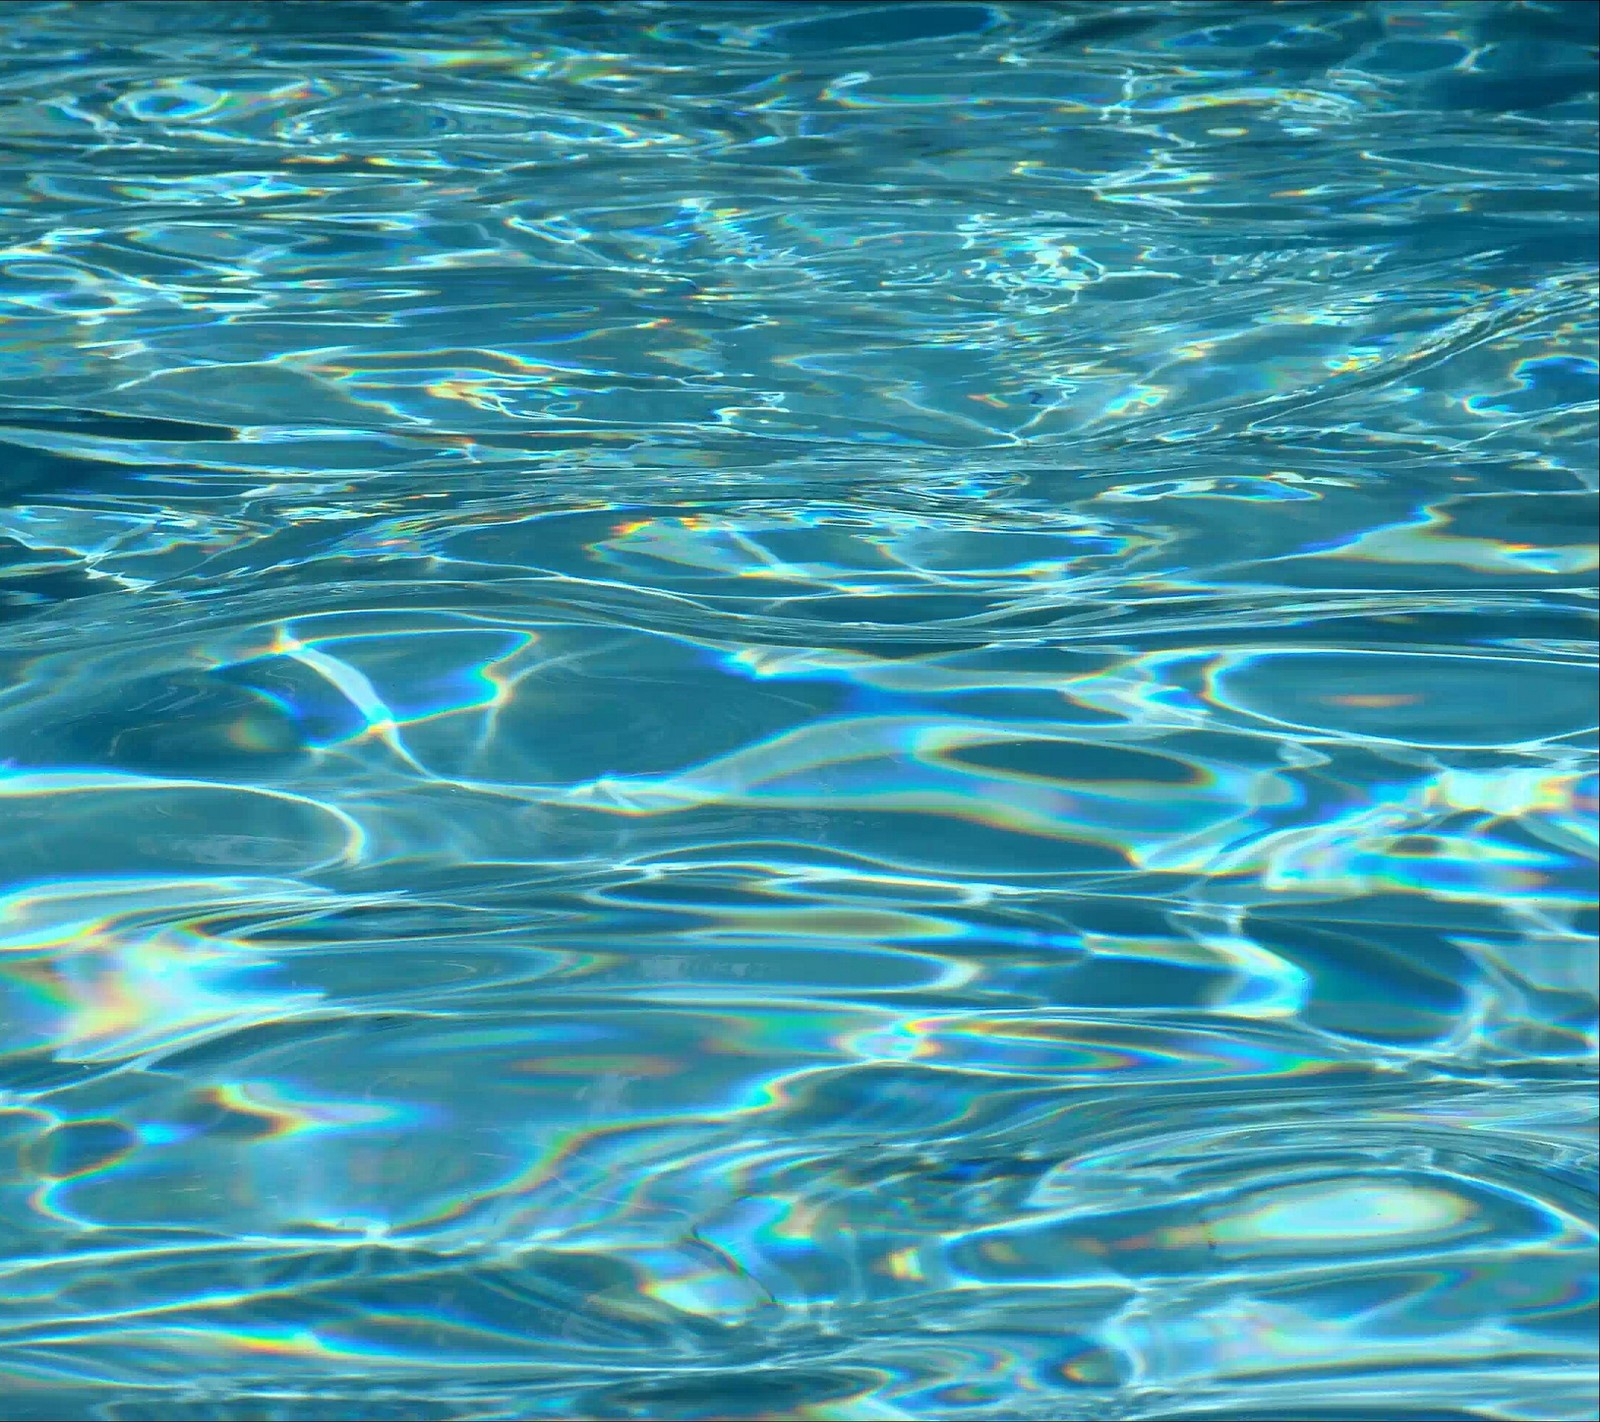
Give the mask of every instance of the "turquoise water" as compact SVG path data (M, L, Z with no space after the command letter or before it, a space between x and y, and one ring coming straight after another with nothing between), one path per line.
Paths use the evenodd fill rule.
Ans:
M1595 1415L1596 27L1591 3L1140 4L12 3L0 11L0 1419L197 1419L1592 1419Z

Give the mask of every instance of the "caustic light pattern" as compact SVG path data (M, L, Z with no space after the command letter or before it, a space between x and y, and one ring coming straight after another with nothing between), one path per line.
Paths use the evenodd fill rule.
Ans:
M1596 1416L1596 13L1580 0L1335 3L478 3L474 0L16 0L0 11L0 1069L0 1422L510 1422L514 1419L1464 1419L1583 1422Z

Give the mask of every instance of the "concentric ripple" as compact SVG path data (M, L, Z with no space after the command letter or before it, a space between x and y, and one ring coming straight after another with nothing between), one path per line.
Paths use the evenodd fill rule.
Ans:
M509 1422L513 1419L1487 1419L1588 1422L1596 1415L1596 736L1597 8L1583 0L1042 0L1038 3L578 0L11 0L0 15L0 1118L0 1422Z

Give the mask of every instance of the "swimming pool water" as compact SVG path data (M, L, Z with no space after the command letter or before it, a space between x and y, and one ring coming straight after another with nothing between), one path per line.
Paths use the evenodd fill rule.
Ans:
M1175 1419L1591 1419L1595 1417L1596 6L1586 3L365 3L10 3L0 9L0 1414L0 1419Z

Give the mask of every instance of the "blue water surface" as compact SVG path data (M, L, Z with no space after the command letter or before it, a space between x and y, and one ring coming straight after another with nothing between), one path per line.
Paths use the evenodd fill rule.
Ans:
M1572 1419L1596 1414L1596 6L1583 0L1044 3L528 3L524 0L9 0L0 23L0 1420L493 1422L497 1419Z

